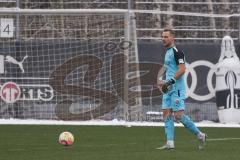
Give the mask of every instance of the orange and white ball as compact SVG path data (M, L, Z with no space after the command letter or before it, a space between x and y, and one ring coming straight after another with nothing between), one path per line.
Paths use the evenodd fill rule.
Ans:
M69 146L73 144L74 142L74 137L72 133L67 131L63 132L59 135L59 144L66 146Z

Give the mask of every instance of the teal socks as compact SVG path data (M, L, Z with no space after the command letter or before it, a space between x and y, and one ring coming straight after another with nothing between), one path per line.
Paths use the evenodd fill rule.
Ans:
M198 129L191 119L186 115L182 115L180 122L181 122L185 127L186 128L192 133L196 135L201 132L198 130L200 129Z
M165 126L165 133L168 141L174 140L174 120L173 116L167 116L167 118L166 116L164 120Z

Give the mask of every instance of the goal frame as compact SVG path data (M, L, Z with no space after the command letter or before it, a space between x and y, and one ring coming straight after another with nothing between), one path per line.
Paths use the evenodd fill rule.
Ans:
M15 37L16 41L22 40L19 38L20 32L21 31L19 26L20 20L19 22L19 17L22 15L48 15L52 16L57 15L80 15L103 14L101 15L108 14L115 14L117 15L122 14L124 17L125 24L124 31L124 40L127 41L131 41L131 38L132 39L136 40L134 44L134 51L136 59L136 62L139 62L138 53L136 28L136 25L134 11L129 10L125 9L31 9L11 8L1 8L0 13L0 15L16 15ZM122 102L123 108L123 116L124 120L129 121L136 118L131 117L131 108L128 107L130 107L124 100L128 100L129 83L124 84L124 99ZM142 111L142 102L141 95L137 99L137 106L134 107L140 107L139 112L143 112ZM124 72L128 74L129 68L128 70L128 65L124 65ZM142 94L141 93L140 79L137 83L139 84L138 89L138 94ZM138 76L139 67L137 63L136 63L137 70L134 76ZM143 119L143 115L141 115L142 113L137 114L142 116L138 117L139 121ZM127 54L129 54L127 50L125 50L124 53L128 58L129 55Z

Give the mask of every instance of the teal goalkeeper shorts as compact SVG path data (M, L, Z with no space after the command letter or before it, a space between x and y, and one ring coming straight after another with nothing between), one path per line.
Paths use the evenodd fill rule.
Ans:
M185 110L185 90L173 90L163 95L162 102L162 107L163 111L165 109L172 109L173 112L184 110Z

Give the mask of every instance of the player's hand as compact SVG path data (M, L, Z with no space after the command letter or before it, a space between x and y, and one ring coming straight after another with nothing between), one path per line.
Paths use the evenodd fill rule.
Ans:
M165 94L166 93L171 89L173 84L175 83L175 79L171 78L173 79L171 79L167 81L161 86L160 91Z

